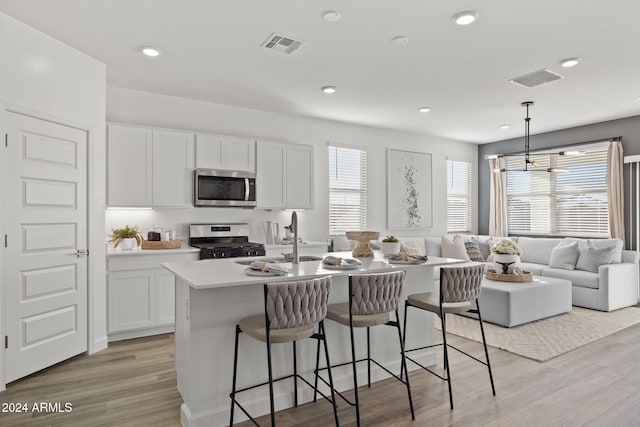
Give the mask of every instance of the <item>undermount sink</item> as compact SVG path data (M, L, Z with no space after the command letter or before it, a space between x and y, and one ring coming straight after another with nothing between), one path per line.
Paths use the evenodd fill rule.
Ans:
M268 258L260 259L259 261L274 263L283 263L292 262L293 258L287 257L276 257L274 258ZM304 262L319 261L323 259L322 257L312 256L307 255L299 256L299 261ZM255 259L251 260L245 260L233 261L236 263L243 265L248 265L252 263Z

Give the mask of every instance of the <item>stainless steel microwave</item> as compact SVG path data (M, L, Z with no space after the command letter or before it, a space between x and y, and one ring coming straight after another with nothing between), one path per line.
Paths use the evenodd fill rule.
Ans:
M256 189L255 174L250 172L238 171L228 171L205 169L196 169L194 172L194 205L201 207L209 207L213 206L224 207L236 207L251 208L256 206Z

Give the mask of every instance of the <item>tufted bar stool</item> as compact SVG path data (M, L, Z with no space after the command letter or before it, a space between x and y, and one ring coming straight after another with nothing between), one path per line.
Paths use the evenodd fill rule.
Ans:
M450 367L447 348L451 348L487 366L493 395L496 395L479 305L477 300L480 295L480 288L484 272L484 265L480 264L472 266L456 267L444 267L440 269L440 284L439 293L422 293L409 295L405 302L404 325L404 339L406 339L407 311L410 306L434 313L440 317L443 343L417 348L405 350L407 353L432 347L442 345L444 356L444 365L446 372L446 377L441 376L408 356L405 357L442 380L446 380L448 384L450 406L453 410ZM467 312L477 314L483 342L486 362L479 359L447 343L446 336L446 313L462 313ZM475 300L475 309L472 304Z
M297 373L296 341L307 338L318 339L318 351L322 340L327 365L330 366L324 326L324 320L327 310L327 304L332 277L323 277L310 280L264 284L264 314L252 316L240 320L236 326L232 391L230 395L231 400L230 421L229 425L233 426L235 405L247 415L255 425L259 425L243 406L237 401L236 394L268 384L269 391L271 426L275 426L275 415L273 383L284 379L293 378L295 406L298 406L298 378L318 392L316 382L315 386ZM253 338L266 343L267 353L268 381L238 390L236 388L239 337L242 332ZM275 343L287 343L292 341L293 353L293 374L274 379L272 365L271 345ZM335 421L335 425L339 426L332 376L330 368L328 373L331 398L321 393L324 398L332 403Z
M351 402L343 394L335 392L350 405L355 406L357 426L360 426L360 413L357 374L356 363L367 361L367 378L368 387L371 387L371 366L372 362L391 375L406 385L412 419L415 420L409 380L407 373L406 363L398 310L399 302L402 293L405 271L396 271L383 273L350 275L349 280L349 302L328 305L327 318L350 328L351 351L352 361L334 365L335 367L352 364L355 402ZM378 325L387 325L397 328L401 358L401 372L399 376L393 373L372 358L370 353L370 328ZM367 357L359 360L356 359L354 328L366 328L367 348ZM319 369L318 365L320 350L318 345L316 361L316 384L319 377L319 371L332 368L328 363L327 368ZM395 312L395 320L391 320L390 313ZM403 372L406 380L402 380Z

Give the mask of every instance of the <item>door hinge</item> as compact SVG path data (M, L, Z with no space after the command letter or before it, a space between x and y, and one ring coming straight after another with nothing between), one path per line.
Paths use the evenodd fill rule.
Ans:
M8 349L8 336L5 336L5 349Z

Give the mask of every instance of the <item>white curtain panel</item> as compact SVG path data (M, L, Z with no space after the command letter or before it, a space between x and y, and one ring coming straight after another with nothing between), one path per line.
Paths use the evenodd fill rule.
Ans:
M609 212L609 225L611 237L624 240L625 236L624 224L623 171L623 150L621 141L611 141L608 146L607 161L607 189Z
M505 161L503 157L496 159L489 159L489 164L491 177L490 196L490 210L489 233L491 236L502 237L506 237L508 234L507 220L506 173L502 172L494 172L495 169L505 169Z

